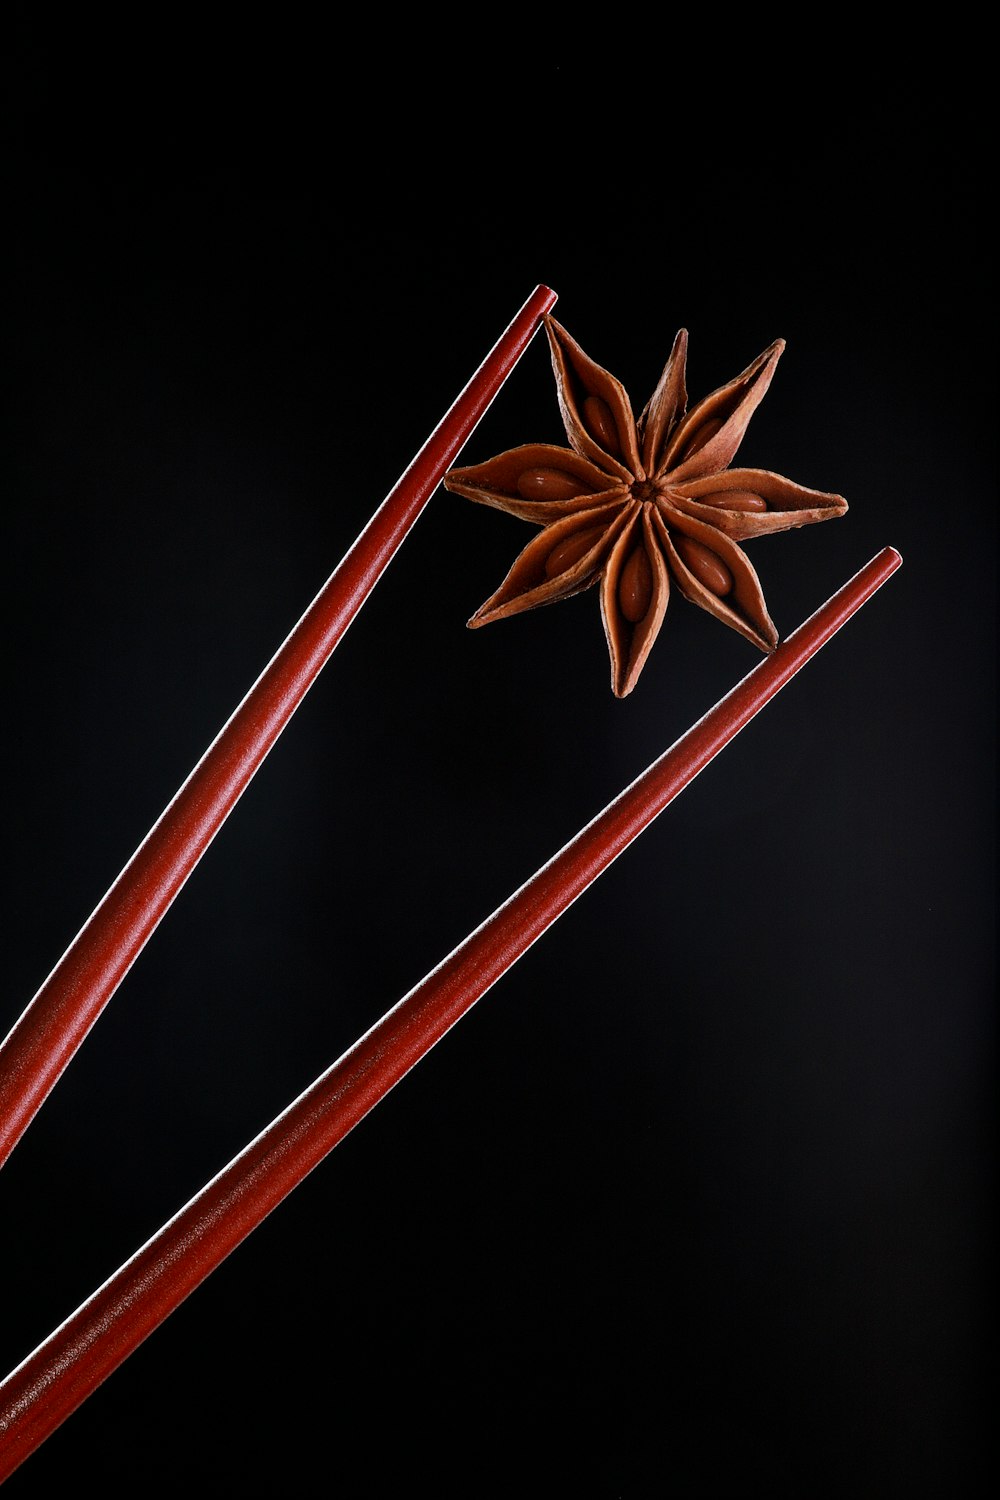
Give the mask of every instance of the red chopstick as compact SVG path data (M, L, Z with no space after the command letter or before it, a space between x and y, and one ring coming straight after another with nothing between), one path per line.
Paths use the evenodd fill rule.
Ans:
M534 290L201 759L0 1046L0 1167L10 1154L275 743L456 456L521 356L557 295L542 284Z
M0 1385L0 1481L9 1476L235 1248L447 1032L557 918L885 582L902 562L896 550L887 547L754 669L367 1032L237 1156L16 1369Z

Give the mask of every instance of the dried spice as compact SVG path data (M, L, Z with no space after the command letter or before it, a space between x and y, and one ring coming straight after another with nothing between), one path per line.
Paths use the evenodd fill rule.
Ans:
M503 584L467 622L473 628L567 597L600 583L601 610L611 659L613 693L622 698L633 689L663 621L672 583L687 598L748 638L763 651L772 651L779 640L755 572L739 541L837 517L848 509L843 497L806 488L768 470L730 468L751 416L767 390L785 342L778 340L735 379L687 410L686 374L687 332L681 329L654 393L636 422L626 390L617 379L594 362L555 319L545 319L562 418L570 449L548 444L526 444L478 465L450 470L443 481L449 490L543 527L519 555Z

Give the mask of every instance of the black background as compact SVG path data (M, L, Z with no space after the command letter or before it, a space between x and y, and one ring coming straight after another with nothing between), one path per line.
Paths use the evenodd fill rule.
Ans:
M8 1482L11 1498L47 1495L86 1475L110 1495L145 1493L154 1480L199 1493L658 1496L975 1494L985 1456L993 1307L994 544L992 322L977 89L943 116L920 81L881 88L877 69L793 89L748 70L737 93L626 79L602 57L572 64L531 45L505 69L403 58L391 67L311 67L310 37L281 27L251 50L183 44L151 85L162 38L144 38L112 86L85 65L34 37L9 82L5 339L7 968L0 1034L13 1022L172 794L535 284L558 291L557 316L642 407L680 325L690 329L689 390L695 399L736 374L778 335L788 346L739 458L849 498L845 519L747 544L783 635L887 544L902 552L903 569L384 1102ZM371 1023L757 662L755 648L676 596L636 692L615 701L595 593L473 633L464 621L498 584L531 529L439 490L274 751L3 1171L0 1361L9 1370ZM536 339L462 453L472 463L520 442L563 440L547 351Z

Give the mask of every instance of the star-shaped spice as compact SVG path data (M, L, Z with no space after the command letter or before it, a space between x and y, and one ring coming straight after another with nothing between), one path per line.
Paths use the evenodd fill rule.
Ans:
M600 581L601 610L611 658L613 692L622 698L633 689L663 621L673 581L683 595L769 652L779 640L755 572L739 541L836 517L848 509L843 497L808 489L766 469L730 468L752 414L766 392L785 342L778 340L736 378L687 411L685 380L687 333L681 329L654 393L636 422L626 390L615 377L595 363L556 320L545 318L563 423L571 448L534 443L508 451L485 463L451 470L443 481L449 490L544 527L519 555L504 582L467 623L473 628L577 593Z

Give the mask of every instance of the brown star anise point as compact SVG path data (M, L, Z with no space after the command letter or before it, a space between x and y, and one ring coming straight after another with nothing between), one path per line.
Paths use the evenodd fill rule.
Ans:
M662 624L672 582L685 597L748 638L763 651L772 651L779 641L756 574L739 541L833 518L848 510L843 497L806 488L768 470L730 468L751 416L767 389L785 342L778 339L740 375L688 410L685 384L687 332L681 329L653 395L636 421L624 386L592 360L551 315L545 319L561 414L570 447L528 443L482 464L450 470L443 483L451 491L534 523L543 529L521 552L502 585L467 622L472 628L568 597L599 583L602 615L611 661L613 692L622 698L632 691Z

